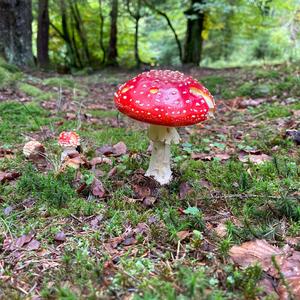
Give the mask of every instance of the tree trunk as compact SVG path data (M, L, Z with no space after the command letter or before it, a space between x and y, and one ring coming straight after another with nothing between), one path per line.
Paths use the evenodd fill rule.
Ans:
M110 29L110 38L108 51L107 56L107 65L112 66L116 66L118 65L117 58L118 55L117 50L117 27L118 7L118 0L112 0L111 10L110 15L111 22Z
M37 61L39 66L44 68L48 66L49 64L49 57L48 53L49 43L49 26L50 22L49 21L48 0L39 0L38 15L38 24L37 45Z
M102 0L99 0L99 9L100 27L100 33L99 42L101 50L103 54L102 62L100 63L104 64L106 59L106 50L105 50L103 38L104 38L104 19L102 7Z
M190 64L198 66L201 60L202 44L202 32L204 28L204 13L195 10L193 6L195 4L204 4L205 0L192 0L191 8L184 13L188 17L187 23L186 38L184 48L183 64Z
M69 64L73 67L76 66L76 57L75 52L72 46L72 42L70 36L68 28L67 17L66 4L64 0L62 0L60 1L61 13L61 17L62 31L63 31L61 36L62 36L66 43L67 49L67 58L71 59Z
M0 55L4 57L9 62L21 66L28 66L33 65L32 42L32 30L31 26L32 20L32 9L31 0L0 0Z
M74 24L80 40L82 46L84 59L83 59L85 63L86 64L90 66L91 64L90 55L89 51L88 44L85 31L83 25L82 20L79 9L77 3L77 1L69 1L69 4L71 8L71 11L75 24Z
M139 68L141 63L141 60L139 54L138 40L139 32L139 22L140 18L139 17L135 19L135 42L134 49L135 55L136 67Z
M134 45L134 54L136 63L136 67L139 68L141 64L141 60L139 54L138 40L139 36L139 22L142 17L140 10L141 10L141 0L137 0L136 2L136 6L135 11L132 11L130 8L130 0L127 0L126 5L127 3L127 10L130 15L135 21L135 26Z

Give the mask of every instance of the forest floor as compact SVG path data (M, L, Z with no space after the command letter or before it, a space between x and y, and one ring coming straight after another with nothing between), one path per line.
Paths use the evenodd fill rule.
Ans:
M300 68L284 65L255 68L212 70L191 69L191 74L205 84L215 96L218 107L215 118L201 125L179 129L183 143L172 147L174 178L170 186L160 187L153 181L143 176L149 161L148 141L145 126L118 114L113 105L113 94L120 84L134 76L133 71L107 70L87 76L72 76L44 73L20 73L15 68L2 63L0 69L0 204L0 299L246 299L300 299L300 168L300 141L296 130L300 130ZM57 142L58 134L65 130L75 130L82 139L82 155L62 167L60 161L61 149ZM24 157L22 150L25 143L34 139L42 143L46 148L45 156Z

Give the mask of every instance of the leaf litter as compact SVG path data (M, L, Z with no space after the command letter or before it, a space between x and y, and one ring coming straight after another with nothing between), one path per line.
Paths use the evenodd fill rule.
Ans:
M293 249L287 245L283 248L279 248L271 245L265 240L256 240L252 241L246 242L238 246L234 246L230 249L229 254L232 260L238 265L242 267L246 267L258 263L264 272L278 281L277 291L281 299L288 299L292 295L296 299L300 299L300 252Z

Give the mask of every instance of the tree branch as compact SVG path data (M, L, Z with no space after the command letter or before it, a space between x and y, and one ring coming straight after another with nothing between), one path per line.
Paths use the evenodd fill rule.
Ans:
M147 7L148 5L148 7L159 15L165 18L169 27L173 33L174 37L176 41L177 46L179 54L180 61L182 62L183 55L182 54L182 48L181 43L177 34L174 27L173 26L170 20L170 19L167 14L163 12L158 9L152 4L146 0L143 0L143 1Z

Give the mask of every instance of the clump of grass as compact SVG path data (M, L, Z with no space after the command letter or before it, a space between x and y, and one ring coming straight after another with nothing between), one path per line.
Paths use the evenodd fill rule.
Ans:
M15 84L17 80L21 78L21 73L13 73L8 70L5 68L1 67L1 64L0 67L0 88L3 88L11 86Z
M68 203L77 198L76 192L74 188L71 184L74 177L74 171L70 169L63 174L55 174L52 172L45 174L38 173L31 165L24 170L23 175L20 179L17 184L17 188L18 192L35 197L40 200L48 204L49 206L64 207L68 205Z
M74 88L75 86L75 81L71 79L62 77L52 77L43 80L43 84L46 85L58 87L70 88Z
M25 93L29 96L35 97L36 100L47 100L51 98L53 96L49 93L46 93L40 89L32 85L25 83L19 83L18 88L21 91Z

